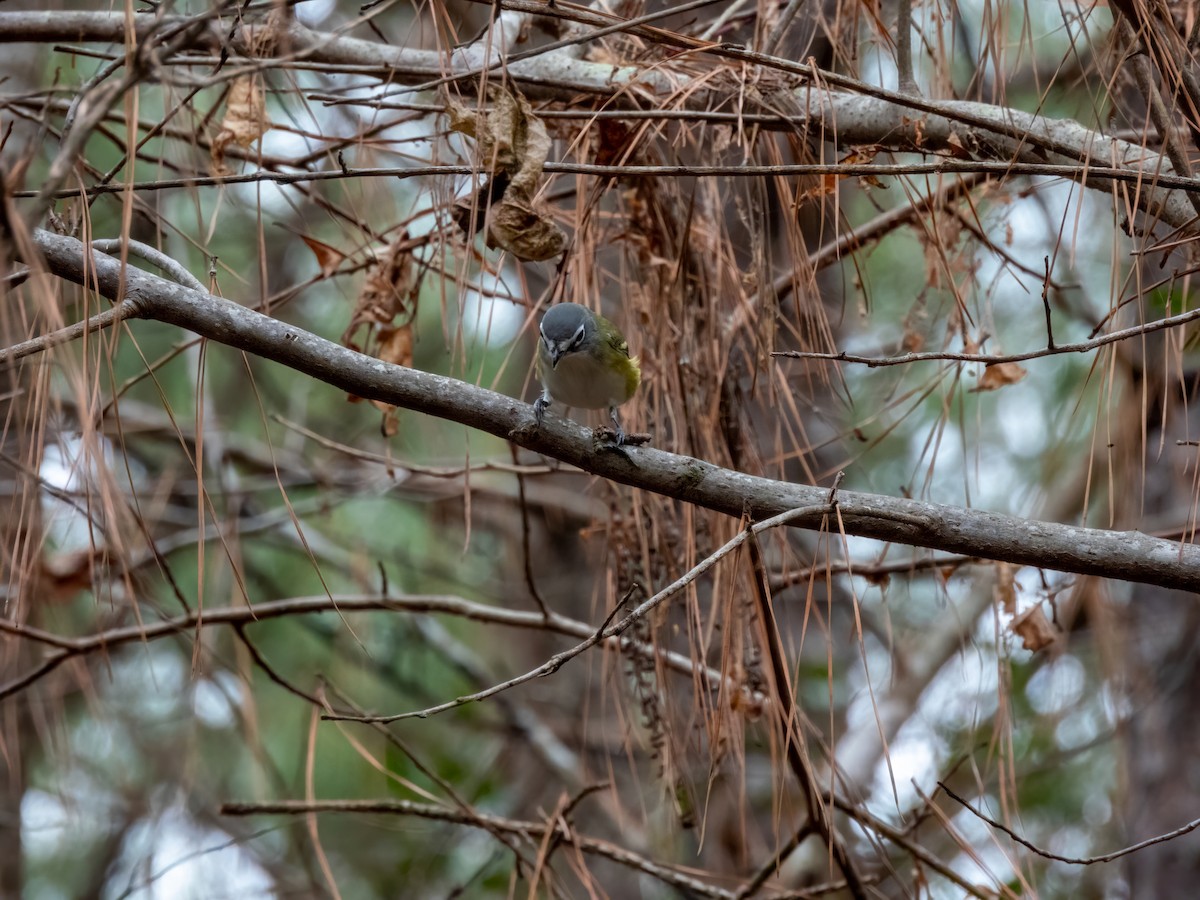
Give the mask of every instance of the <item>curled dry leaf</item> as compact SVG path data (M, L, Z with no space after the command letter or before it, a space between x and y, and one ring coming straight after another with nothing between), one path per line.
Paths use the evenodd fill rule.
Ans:
M383 327L378 330L377 356L380 360L404 367L411 367L413 360L413 348L414 340L412 320L396 327Z
M486 224L485 215L492 207L501 201L510 183L507 173L500 172L492 176L490 180L482 184L472 197L460 199L454 205L451 216L466 238L471 239L483 229Z
M301 233L295 232L305 242L316 258L324 276L328 277L334 273L345 259L347 255L331 245Z
M497 87L489 89L490 109L474 115L458 104L450 103L450 129L476 139L480 159L489 168L492 183L472 198L457 204L456 220L469 237L477 226L474 211L482 200L490 201L486 219L488 247L504 249L522 260L538 261L550 258L562 252L566 245L566 236L547 214L532 202L542 179L543 168L551 146L551 140L545 126L522 95Z
M383 437L389 438L395 435L399 429L399 408L393 405L380 401L371 401L374 406L380 410L383 414L380 425L380 430ZM362 398L350 398L352 402L357 401Z
M417 298L420 286L419 281L415 276L415 264L407 232L403 231L369 269L349 324L342 338L343 344L353 349L362 349L353 342L353 334L363 325L379 326L376 337L381 337L382 328L394 326L396 318L403 317L407 323L415 317Z
M968 160L972 158L971 154L956 131L952 130L947 138L946 143L952 157L958 159L963 159Z
M834 193L840 181L850 177L856 177L869 186L886 189L887 185L871 174L854 176L835 173L821 176L817 186L801 193L798 199L802 201L817 196L822 196ZM879 148L873 145L869 145L855 149L838 161L837 165L859 165L871 162L878 154Z
M1024 649L1036 652L1053 644L1058 639L1058 632L1045 615L1042 605L1038 604L1023 613L1014 620L1011 627L1014 634L1021 638Z
M244 148L248 147L262 136L271 126L266 113L265 98L257 79L248 75L236 78L231 84L226 103L226 111L219 131L212 144L211 155L214 171L218 174L227 174L228 170L224 163L225 151L229 144L235 143Z
M536 211L528 197L511 185L502 202L492 207L489 217L488 246L501 248L524 260L531 261L540 261L552 258L562 253L566 245L566 237L562 230L546 216Z
M996 390L1002 387L1016 383L1023 379L1027 374L1027 370L1016 362L1006 362L992 365L986 368L978 383L971 391L978 392Z
M369 270L349 324L342 338L343 344L352 349L373 353L379 360L411 368L413 361L414 332L413 324L416 314L420 284L408 235L404 230ZM372 401L383 413L381 431L386 438L397 433L399 425L398 409L390 404ZM356 345L353 334L364 324L370 329L365 348ZM351 402L358 402L362 399L351 394L347 399Z

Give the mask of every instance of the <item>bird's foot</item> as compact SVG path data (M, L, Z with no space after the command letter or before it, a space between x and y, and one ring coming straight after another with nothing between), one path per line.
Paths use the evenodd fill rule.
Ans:
M650 433L627 433L618 426L598 426L593 433L594 439L597 445L603 444L609 447L639 447L649 444L652 438Z
M617 453L635 466L636 464L626 448L642 446L650 440L650 434L627 434L622 429L605 426L600 426L593 431L593 446L595 451L600 452L605 451Z

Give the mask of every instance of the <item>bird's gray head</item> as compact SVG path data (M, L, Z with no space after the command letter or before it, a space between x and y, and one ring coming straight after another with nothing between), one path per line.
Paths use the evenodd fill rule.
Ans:
M584 307L570 302L554 305L544 314L540 326L541 339L550 358L552 366L556 367L561 358L569 353L582 349L595 330L594 318Z

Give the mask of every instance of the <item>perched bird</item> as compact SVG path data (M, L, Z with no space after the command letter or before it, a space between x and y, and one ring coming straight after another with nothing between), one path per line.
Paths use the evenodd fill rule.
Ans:
M631 399L640 384L640 369L637 358L630 358L627 341L611 321L578 304L567 302L552 306L542 317L537 360L537 371L544 390L534 404L538 423L553 399L571 407L591 409L607 408L616 431L616 444L624 444L626 437L617 417L616 407Z

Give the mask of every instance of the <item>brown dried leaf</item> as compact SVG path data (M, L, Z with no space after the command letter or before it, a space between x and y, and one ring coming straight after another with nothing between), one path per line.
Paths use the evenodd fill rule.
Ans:
M412 321L396 327L383 327L379 329L376 355L380 360L404 367L411 367L413 360L413 330Z
M988 366L972 391L977 392L996 390L1002 387L1017 383L1027 375L1027 370L1016 362L1005 362Z
M385 437L389 438L395 435L399 429L399 408L381 401L372 401L373 405L384 413L381 422L381 434Z
M474 196L463 198L455 202L452 212L453 219L466 238L470 239L485 227L485 213L502 199L510 183L507 173L502 172L495 175L487 182L481 185Z
M533 116L531 108L525 98L498 87L492 87L489 91L490 109L474 112L455 103L449 106L450 129L476 139L480 161L493 175L501 170L513 175L520 169L530 152L527 145L527 130L531 119L539 124L543 137L546 133L543 125ZM548 153L550 139L546 136L546 149ZM539 166L546 161L543 153Z
M449 118L449 130L463 134L474 139L477 133L476 127L478 118L476 113L451 98L447 102L447 111Z
M926 339L924 334L916 330L911 323L907 323L903 334L902 345L906 352L920 352L924 348Z
M323 275L327 277L333 274L345 259L346 255L336 248L328 244L303 234L298 234L313 253L319 264Z
M470 236L479 221L472 213L483 200L491 201L487 219L489 247L499 247L526 261L545 260L561 253L566 245L566 236L548 216L535 207L532 198L536 195L552 142L544 123L536 116L525 96L494 86L489 92L490 110L473 115L455 104L450 107L450 129L476 138L479 156L493 176L491 184L472 200L472 206L464 209L461 203L455 217L461 229Z
M946 143L953 158L962 159L971 159L971 154L956 131L952 130L947 139Z
M226 111L219 131L212 144L211 155L214 170L221 174L228 171L224 164L225 149L233 142L246 149L262 136L271 126L266 113L265 98L257 80L253 75L237 77L231 84L226 103Z
M633 135L632 131L626 124L614 119L601 119L598 124L599 141L595 151L595 162L599 165L618 165L629 161L629 145Z
M505 199L492 208L488 220L488 246L501 248L526 261L542 261L562 253L566 246L567 236L548 216L535 210L524 193L513 186L506 192Z
M1036 652L1053 644L1058 639L1058 632L1047 618L1040 603L1023 613L1014 620L1011 627L1014 634L1021 638L1024 649Z
M868 584L885 589L890 585L890 574L886 572L867 572L863 573L859 572L864 577Z
M342 338L344 345L359 350L352 340L352 335L361 325L368 325L374 338L373 354L382 361L406 367L412 367L414 338L413 324L416 314L420 283L415 274L416 267L406 231L401 233L371 268L359 296L351 321ZM383 412L381 431L386 438L395 435L399 428L399 409L389 403L373 400L371 404ZM347 400L352 403L361 402L362 398L349 394ZM398 325L394 323L398 317L404 320Z
M840 181L848 177L858 177L869 185L886 189L887 185L881 182L872 175L852 176L835 173L820 176L817 186L801 192L798 201L834 193ZM870 163L878 154L879 148L873 145L856 148L837 162L838 165L852 165Z
M516 118L519 127L514 144L517 157L518 167L512 174L512 188L522 189L531 196L535 193L541 178L544 165L552 146L552 142L544 123L535 116L527 100L518 94L518 114Z
M406 230L402 231L371 268L361 290L350 322L342 338L343 344L352 347L351 336L363 324L391 327L398 316L405 315L410 322L415 314L420 282L414 276L415 265Z

